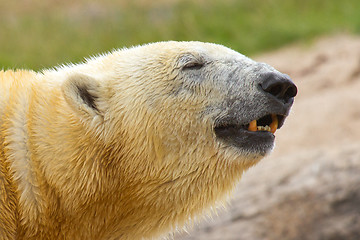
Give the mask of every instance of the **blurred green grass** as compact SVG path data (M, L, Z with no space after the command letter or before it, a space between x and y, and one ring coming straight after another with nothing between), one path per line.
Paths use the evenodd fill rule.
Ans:
M121 1L114 1L110 0L99 2L82 0L76 3L72 1L49 1L45 4L41 1L21 0L14 1L0 0L0 68L29 68L37 70L68 62L80 62L86 57L117 48L150 42L168 40L195 40L219 43L230 47L245 54L250 55L276 48L295 41L308 41L319 35L341 32L360 33L360 0L354 0L246 0L171 1L151 4Z

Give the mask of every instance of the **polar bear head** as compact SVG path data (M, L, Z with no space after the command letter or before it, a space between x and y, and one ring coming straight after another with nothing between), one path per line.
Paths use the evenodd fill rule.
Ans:
M118 178L120 183L112 185L122 187L121 195L116 198L119 205L131 202L133 208L127 215L123 214L120 222L127 218L127 223L140 221L150 227L137 230L149 237L154 227L166 229L177 224L183 224L189 217L193 217L214 204L231 190L243 171L271 151L274 145L275 131L282 126L297 93L297 89L288 76L279 72L267 64L256 62L235 51L220 45L197 42L161 42L117 51L92 59L83 64L61 69L61 76L66 76L62 86L62 92L68 106L84 127L84 141L93 143L91 152L98 152L97 157L103 157L106 166L112 166L111 182Z

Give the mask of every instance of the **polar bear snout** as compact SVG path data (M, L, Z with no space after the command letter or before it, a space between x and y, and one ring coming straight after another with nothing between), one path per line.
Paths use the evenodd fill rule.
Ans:
M266 74L262 77L262 81L259 83L260 89L269 94L273 97L285 104L290 104L293 102L293 98L296 96L297 92L297 88L296 86L287 75L279 73L275 73L271 72Z
M289 113L297 93L297 87L292 81L289 76L278 71L265 64L261 64L255 63L253 68L247 67L247 71L239 75L245 79L242 84L240 83L238 88L229 91L230 98L225 101L227 111L215 120L214 131L216 138L226 146L229 146L246 153L245 155L260 156L264 156L270 152L274 145L275 136L275 132L282 127ZM241 89L246 89L248 83L252 84L256 88L248 87L247 90L248 95L241 93ZM258 73L254 76L254 72Z

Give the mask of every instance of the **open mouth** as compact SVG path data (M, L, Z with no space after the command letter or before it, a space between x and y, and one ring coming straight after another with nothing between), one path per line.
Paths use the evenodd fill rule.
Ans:
M265 131L270 132L273 134L275 134L276 130L283 124L284 116L280 115L273 114L269 114L257 120L255 120L251 121L248 125L246 125L248 131L256 132L257 131Z
M245 130L251 132L260 132L258 131L271 132L273 135L279 127L280 128L283 124L285 119L285 116L276 114L269 114L255 120L253 120L249 123L244 125L230 124L226 124L218 126L215 127L215 132L219 132L224 131L231 129L239 129Z
M277 129L281 128L285 120L286 116L277 114L268 114L245 124L239 124L228 122L219 123L214 129L217 138L225 143L229 145L249 151L254 151L262 154L263 155L271 149L272 149L275 136L274 135Z

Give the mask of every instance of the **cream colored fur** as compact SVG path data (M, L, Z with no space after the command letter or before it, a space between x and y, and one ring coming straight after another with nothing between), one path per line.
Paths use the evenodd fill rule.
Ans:
M224 200L231 191L244 170L255 164L263 156L248 152L242 152L217 141L213 133L214 116L222 113L220 109L212 107L226 100L222 90L231 87L226 83L211 81L198 84L190 73L182 72L182 66L205 56L214 66L207 74L214 79L220 78L222 73L233 70L231 62L240 62L249 69L256 63L240 54L219 45L190 42L186 43L166 42L117 51L91 59L83 64L66 66L40 73L29 71L0 71L0 239L137 239L158 237L167 232L180 228L188 222ZM217 72L218 65L223 72ZM253 87L248 84L250 93Z

